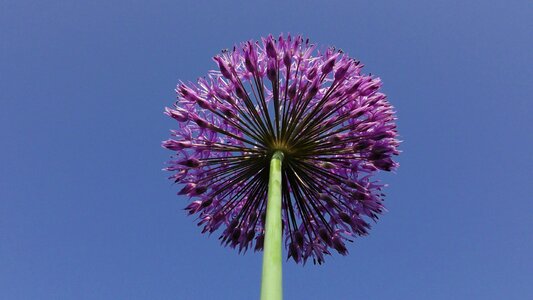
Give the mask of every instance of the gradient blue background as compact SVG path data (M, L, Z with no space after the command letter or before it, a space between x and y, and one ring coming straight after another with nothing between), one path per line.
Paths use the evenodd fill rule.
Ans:
M324 266L284 264L285 299L533 299L533 128L532 124L533 64L533 5L531 1L310 1L295 3L288 1L240 2L220 1L3 1L0 11L0 299L257 299L259 292L261 254L238 255L235 251L219 246L216 236L208 238L182 210L188 200L175 196L178 187L172 185L161 170L170 153L159 146L175 123L161 113L175 99L173 90L179 79L193 80L215 66L210 58L222 48L230 48L234 43L270 33L303 33L318 43L336 45L366 64L365 70L380 75L385 83L384 89L398 111L400 132L403 140L399 172L382 176L389 184L386 201L389 211L367 236L349 247L350 255L329 257Z

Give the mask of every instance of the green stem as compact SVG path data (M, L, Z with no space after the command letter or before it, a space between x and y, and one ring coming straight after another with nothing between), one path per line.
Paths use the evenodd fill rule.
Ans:
M273 155L270 164L270 172L269 179L265 231L264 244L263 263L261 293L261 300L282 300L282 233L281 210L282 195L281 188L281 170L283 155L282 151L276 151Z

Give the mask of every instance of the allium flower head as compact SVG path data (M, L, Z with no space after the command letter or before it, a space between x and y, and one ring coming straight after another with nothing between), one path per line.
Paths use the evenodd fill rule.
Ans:
M367 234L372 222L384 211L382 185L371 178L378 170L391 171L398 165L391 158L398 153L398 141L393 108L379 90L382 84L379 78L361 73L363 65L335 48L319 49L300 36L275 38L268 36L260 42L249 41L213 57L219 69L212 71L195 83L180 83L176 90L178 96L174 108L166 108L166 114L176 120L178 129L172 131L172 138L163 142L163 147L176 152L166 169L173 172L172 179L183 186L177 194L190 196L190 202L186 209L190 215L196 214L204 233L221 232L220 239L223 244L244 251L250 248L262 251L270 160L275 151L283 152L282 181L282 219L284 240L288 255L298 263L312 258L315 263L322 263L325 255L335 251L343 255L348 253L345 242Z

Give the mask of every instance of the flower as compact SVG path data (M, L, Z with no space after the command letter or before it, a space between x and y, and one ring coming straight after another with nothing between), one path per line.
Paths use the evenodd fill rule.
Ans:
M385 95L379 91L382 83L379 78L361 73L363 65L335 48L328 48L322 51L301 37L281 36L277 40L270 35L259 42L249 41L213 57L219 71L212 71L195 83L179 83L176 90L178 96L174 108L166 108L166 114L177 121L178 129L171 131L172 138L163 142L162 146L176 153L165 169L172 172L171 180L183 185L178 194L189 196L191 201L185 209L191 215L196 214L203 233L212 233L222 228L220 237L221 243L244 252L252 247L256 250L262 250L270 159L275 151L283 151L282 184L282 211L283 233L288 256L298 263L312 258L314 263L322 264L325 255L335 251L345 256L348 252L346 242L352 242L354 237L367 235L371 220L375 221L384 210L382 184L371 178L378 170L390 171L398 167L391 157L399 154L394 112Z

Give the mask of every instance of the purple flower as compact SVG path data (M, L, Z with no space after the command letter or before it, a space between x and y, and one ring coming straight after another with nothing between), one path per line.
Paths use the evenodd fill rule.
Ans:
M262 39L262 43L249 41L213 57L220 71L212 71L195 83L180 83L177 88L178 99L174 108L166 108L166 114L176 120L178 128L172 132L172 138L163 142L163 147L176 152L166 170L173 172L171 179L184 186L177 194L190 196L190 203L186 208L189 214L196 214L205 234L221 230L220 241L243 252L251 248L262 251L270 158L276 150L284 153L282 175L282 215L285 244L289 258L305 263L311 257L315 263L323 263L324 255L336 251L342 255L348 254L346 242L352 242L355 237L367 235L372 222L384 211L382 185L371 177L379 170L392 171L399 165L391 158L399 153L394 111L383 93L379 92L382 83L379 78L361 73L364 65L331 47L321 51L300 36L288 36L276 39L271 36Z

